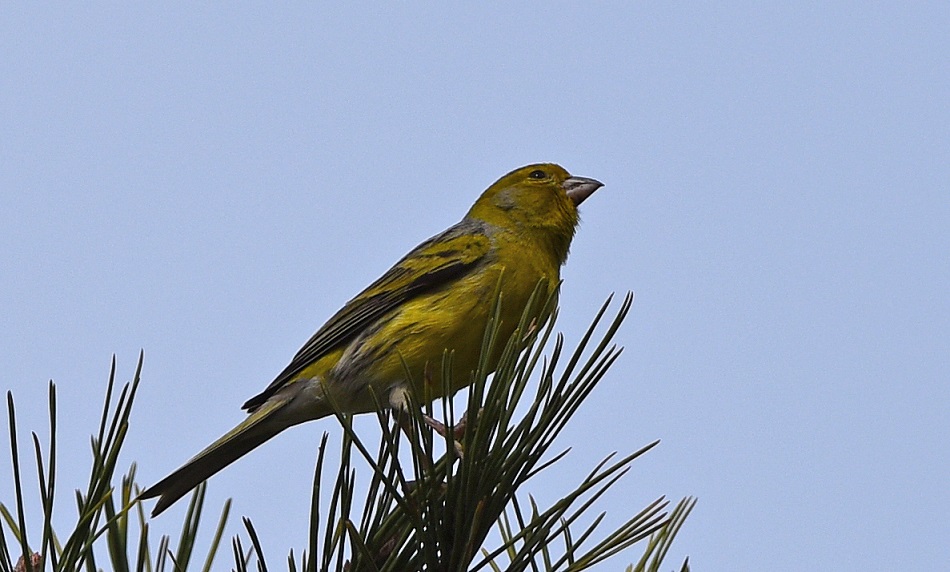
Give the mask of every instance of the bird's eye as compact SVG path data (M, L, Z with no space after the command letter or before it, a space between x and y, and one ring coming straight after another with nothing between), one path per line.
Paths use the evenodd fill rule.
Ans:
M529 177L533 179L543 179L547 176L545 172L542 170L538 169L533 171L529 173Z

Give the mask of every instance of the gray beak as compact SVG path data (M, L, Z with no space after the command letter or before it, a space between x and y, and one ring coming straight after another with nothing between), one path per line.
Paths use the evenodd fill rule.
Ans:
M604 184L592 178L576 177L571 177L563 182L563 187L567 195L573 202L575 206L579 205L599 188Z

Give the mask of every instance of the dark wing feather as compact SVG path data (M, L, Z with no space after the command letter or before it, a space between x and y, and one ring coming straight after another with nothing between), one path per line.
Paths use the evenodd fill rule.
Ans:
M483 223L467 219L417 246L380 278L351 300L324 324L296 354L290 363L264 391L247 401L242 408L252 412L305 368L328 353L356 338L365 329L408 300L441 287L469 273L483 261L490 249L487 227Z

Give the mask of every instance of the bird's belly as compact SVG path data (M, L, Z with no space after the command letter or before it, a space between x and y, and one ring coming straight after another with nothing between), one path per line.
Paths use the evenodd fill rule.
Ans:
M382 400L394 388L411 383L419 397L427 401L443 396L447 389L451 393L470 384L472 373L478 366L487 324L497 297L497 276L489 280L482 276L456 283L455 287L431 293L406 302L399 310L381 320L373 330L354 342L340 361L338 372L358 385L367 393L371 386ZM503 349L520 320L522 312L537 283L535 278L522 284L514 280L503 282L501 321L493 350L488 362L489 370L493 371ZM445 385L442 374L445 363L451 363L451 378ZM366 408L372 409L374 404L367 401Z
M470 291L461 295L457 292L441 292L422 297L412 302L387 325L387 337L395 341L390 352L383 359L388 378L403 384L408 377L421 398L427 401L442 396L445 392L442 376L444 366L451 362L450 392L469 384L471 373L477 366L491 309L494 292L486 287L485 291ZM507 339L514 325L504 328L499 337Z

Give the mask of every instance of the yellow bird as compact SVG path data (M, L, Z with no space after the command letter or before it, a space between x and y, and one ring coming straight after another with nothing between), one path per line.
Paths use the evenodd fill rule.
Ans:
M467 384L478 362L482 339L500 286L502 303L499 336L503 344L512 334L532 293L542 282L549 292L559 284L559 273L579 221L577 207L603 184L593 179L572 176L556 164L534 164L510 172L486 189L460 222L416 247L380 278L347 303L318 330L265 390L244 403L248 418L175 471L142 493L141 498L160 497L152 513L155 517L197 485L286 428L334 414L330 402L349 414L375 411L374 394L394 408L405 407L407 383L429 400L443 396L441 375L443 354L452 352L452 392ZM500 356L494 355L489 363L493 370Z

